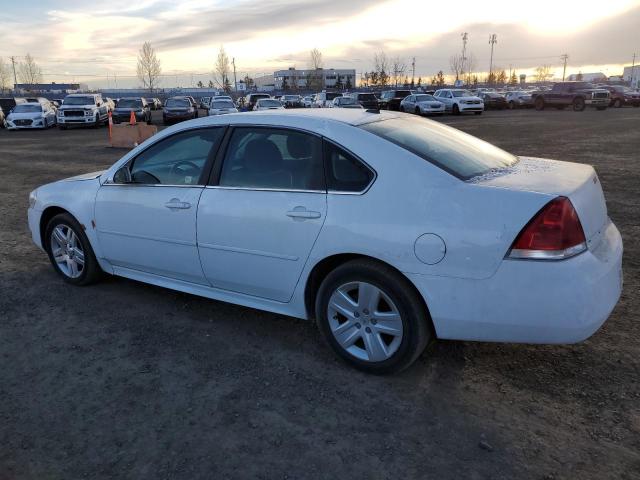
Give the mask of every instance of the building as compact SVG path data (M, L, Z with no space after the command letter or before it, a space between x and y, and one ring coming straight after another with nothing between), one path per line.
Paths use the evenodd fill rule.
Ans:
M604 73L600 72L588 73L581 73L581 72L577 74L570 74L567 78L568 81L575 81L579 80L587 82L607 82L607 77Z
M355 69L336 69L298 70L294 68L290 68L286 70L281 70L274 72L273 77L276 90L293 89L313 89L318 90L328 88L356 88L356 73Z
M253 79L255 88L258 92L270 92L275 90L274 75L264 75L262 76L258 76Z
M640 88L640 65L624 67L623 74L623 80L630 83L628 84L633 88Z
M14 90L17 92L27 92L50 93L74 93L84 91L88 91L88 87L86 84L76 83L60 83L51 82L53 83L40 84L42 83L34 84L14 84Z

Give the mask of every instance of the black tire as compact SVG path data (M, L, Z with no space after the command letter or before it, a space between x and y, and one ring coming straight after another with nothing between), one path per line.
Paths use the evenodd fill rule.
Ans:
M580 97L576 97L575 99L574 97L572 104L574 112L575 111L584 111L586 107L586 104L584 98Z
M399 108L399 111L404 113L405 111L404 106L401 105Z
M421 115L420 108L418 107L416 107L414 113L419 116Z
M543 98L541 97L537 97L535 100L535 109L539 111L544 110L545 106L545 102Z
M94 121L93 128L99 128L100 126L100 118L99 114L96 114L95 117Z
M514 108L515 110L515 102L511 101L509 101L508 106L508 108L513 110Z
M620 98L616 98L614 101L612 106L616 108L621 108L622 106L622 102Z
M408 279L400 274L389 266L367 259L356 259L343 264L328 274L320 286L316 299L315 311L317 324L326 341L338 356L356 368L369 373L380 374L396 373L410 366L422 353L430 341L434 338L431 319L422 299ZM400 313L403 331L402 338L396 351L387 359L376 362L360 359L350 353L339 344L331 330L328 315L329 301L335 290L351 282L365 282L374 286L383 291L395 305ZM370 332L369 327L364 328Z
M44 246L54 270L67 282L74 285L81 286L88 285L99 280L103 273L95 257L92 247L81 226L74 217L67 213L62 213L53 217L47 225L44 237ZM84 266L79 276L74 279L62 271L54 259L51 244L51 238L53 230L57 227L62 225L71 228L80 242L84 253Z
M460 111L458 106L457 104L453 104L452 109L452 114L455 115L460 115Z

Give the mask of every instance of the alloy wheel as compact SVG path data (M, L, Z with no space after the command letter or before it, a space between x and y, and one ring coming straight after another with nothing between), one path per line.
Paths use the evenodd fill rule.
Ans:
M52 230L50 242L53 259L60 271L69 278L77 278L81 276L84 270L85 262L85 257L82 245L78 237L70 226L63 224L59 224Z
M396 352L401 344L404 330L402 318L398 308L388 295L378 287L366 282L350 282L335 289L329 299L327 311L330 330L338 344L348 353L361 360L371 362L380 362L388 359Z

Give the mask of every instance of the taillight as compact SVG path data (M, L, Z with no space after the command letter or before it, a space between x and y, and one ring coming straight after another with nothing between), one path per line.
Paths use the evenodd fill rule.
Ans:
M529 259L542 259L555 260L564 259L578 254L587 249L585 236L578 216L570 200L566 197L557 197L540 210L523 229L516 238L507 256L508 258Z

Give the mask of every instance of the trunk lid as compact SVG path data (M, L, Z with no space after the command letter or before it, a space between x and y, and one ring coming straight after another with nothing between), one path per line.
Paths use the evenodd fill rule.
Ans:
M588 241L604 229L608 218L605 199L600 182L594 169L589 165L529 157L519 157L520 161L512 167L490 172L484 175L468 180L468 183L491 187L504 188L512 190L542 193L551 196L564 196L570 199L579 217L585 236Z

